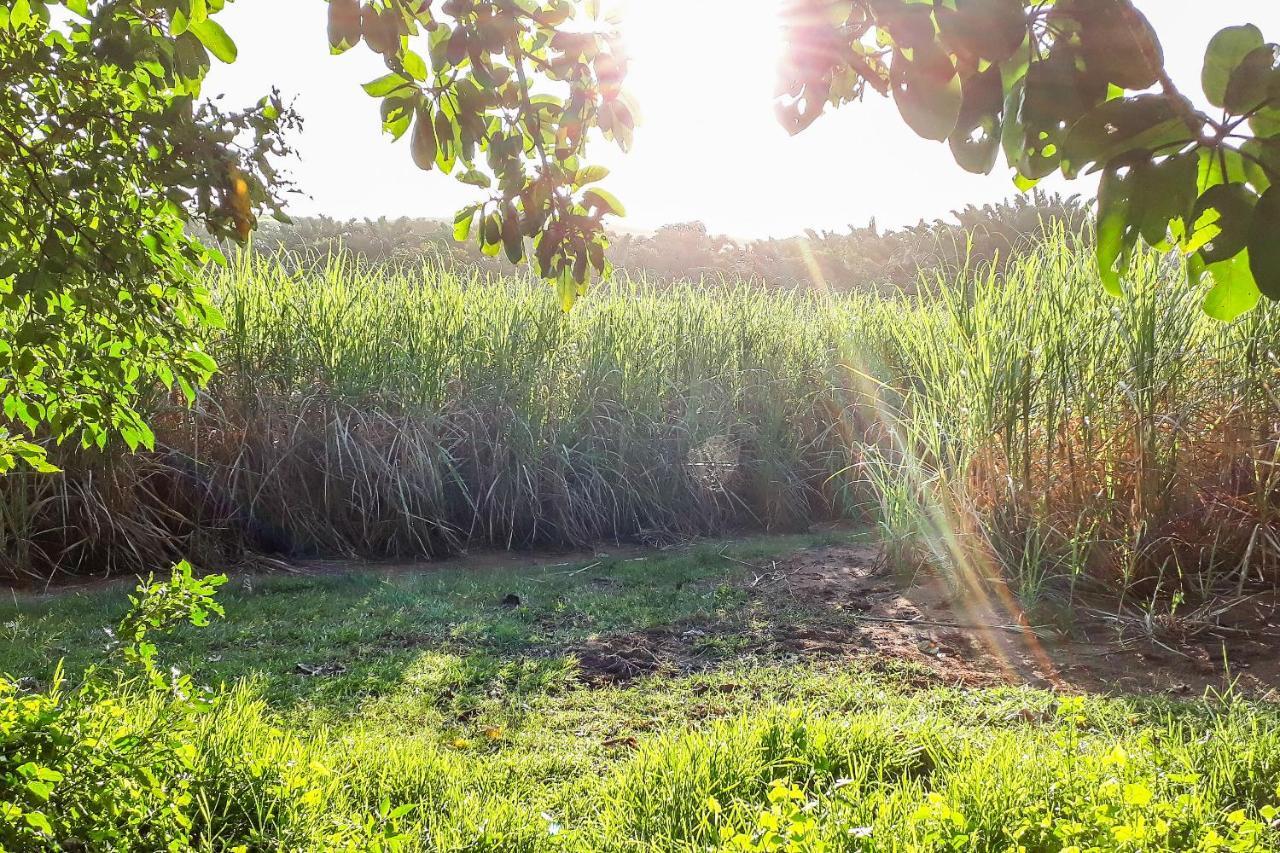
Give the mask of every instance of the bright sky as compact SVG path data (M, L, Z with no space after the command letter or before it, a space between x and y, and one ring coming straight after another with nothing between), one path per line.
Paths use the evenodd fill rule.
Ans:
M741 237L790 235L808 228L841 230L874 217L884 227L946 216L951 209L1003 199L1016 192L1001 166L990 176L972 176L955 165L945 144L920 140L902 123L892 102L875 96L828 113L797 137L789 137L775 122L772 108L779 0L624 0L625 33L632 59L628 85L644 111L632 151L624 156L606 142L593 149L592 159L613 169L606 184L629 208L623 227L647 230L666 223L701 219L714 231ZM324 214L336 217L447 217L474 197L476 190L437 173L422 173L411 164L406 139L394 144L380 132L377 101L365 95L358 84L386 73L380 59L362 45L337 58L328 54L323 0L238 0L219 18L240 46L236 64L214 69L205 93L226 93L228 107L252 102L274 84L295 101L306 122L290 172L309 196L290 203L295 215ZM1280 1L1264 0L1136 0L1162 37L1172 77L1188 95L1199 95L1199 69L1209 36L1222 26L1252 21L1269 40L1280 41ZM1092 179L1044 183L1048 188L1093 195Z

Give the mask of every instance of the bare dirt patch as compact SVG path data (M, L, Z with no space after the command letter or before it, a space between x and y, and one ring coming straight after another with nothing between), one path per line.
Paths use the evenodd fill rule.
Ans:
M959 685L1028 684L1067 691L1197 694L1229 687L1257 698L1280 700L1280 604L1274 592L1239 598L1152 619L1082 606L1075 609L1069 632L1030 624L1006 589L990 582L952 585L933 575L900 576L885 566L873 546L843 546L808 550L766 565L751 566L743 583L749 597L748 619L680 624L593 639L568 650L578 658L583 680L594 685L615 684L658 673L685 673L707 669L731 654L852 658L866 665L925 673L925 681Z

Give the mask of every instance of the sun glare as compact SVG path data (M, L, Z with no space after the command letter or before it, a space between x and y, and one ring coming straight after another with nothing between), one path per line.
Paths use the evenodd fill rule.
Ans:
M777 4L771 0L631 0L618 5L624 37L632 60L627 86L641 106L641 121L628 170L636 179L670 186L674 195L694 172L698 174L694 185L729 195L743 192L744 177L761 167L761 141L786 136L773 117L772 100L779 46ZM695 218L699 213L692 199L683 218Z

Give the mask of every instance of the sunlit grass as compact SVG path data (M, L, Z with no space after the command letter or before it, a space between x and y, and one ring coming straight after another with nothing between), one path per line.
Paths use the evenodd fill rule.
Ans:
M1268 850L1278 841L1267 825L1280 798L1280 717L1273 706L1213 694L1201 700L1074 697L1023 688L976 690L910 686L912 671L891 667L873 672L851 661L724 652L698 672L655 675L618 687L586 687L567 648L586 637L742 614L741 586L751 573L740 564L780 554L806 541L768 539L628 560L544 567L233 580L224 590L226 620L180 634L163 655L225 689L213 713L198 718L191 783L197 849L327 850L366 824L401 837L404 850L712 851L735 833L760 841L774 823L825 841L828 850L1065 850ZM105 639L99 630L124 608L123 588L1 604L0 672L46 679L64 649L74 672ZM139 725L159 710L155 698L128 703L127 726ZM516 609L501 604L514 591L522 600Z

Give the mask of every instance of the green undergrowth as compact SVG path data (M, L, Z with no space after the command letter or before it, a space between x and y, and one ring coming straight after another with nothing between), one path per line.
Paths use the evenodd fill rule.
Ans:
M744 591L760 565L812 542L811 536L700 545L641 558L605 556L564 566L237 578L218 593L227 615L203 628L184 626L161 646L160 657L214 686L212 708L189 719L190 756L154 771L186 793L176 801L189 825L181 842L197 849L293 850L324 849L645 851L650 850L1269 850L1279 841L1270 826L1280 801L1280 711L1227 693L1191 701L1130 697L1066 696L1019 687L979 690L931 686L901 668L751 654L723 644L710 647L698 667L600 688L583 682L571 650L580 642L674 625L723 624L748 632L756 621L816 619L798 604L759 609ZM75 674L127 608L122 589L13 600L0 607L0 671L44 688L60 656ZM176 703L171 694L130 682L109 710L87 708L85 719L108 713L118 730L143 731Z

